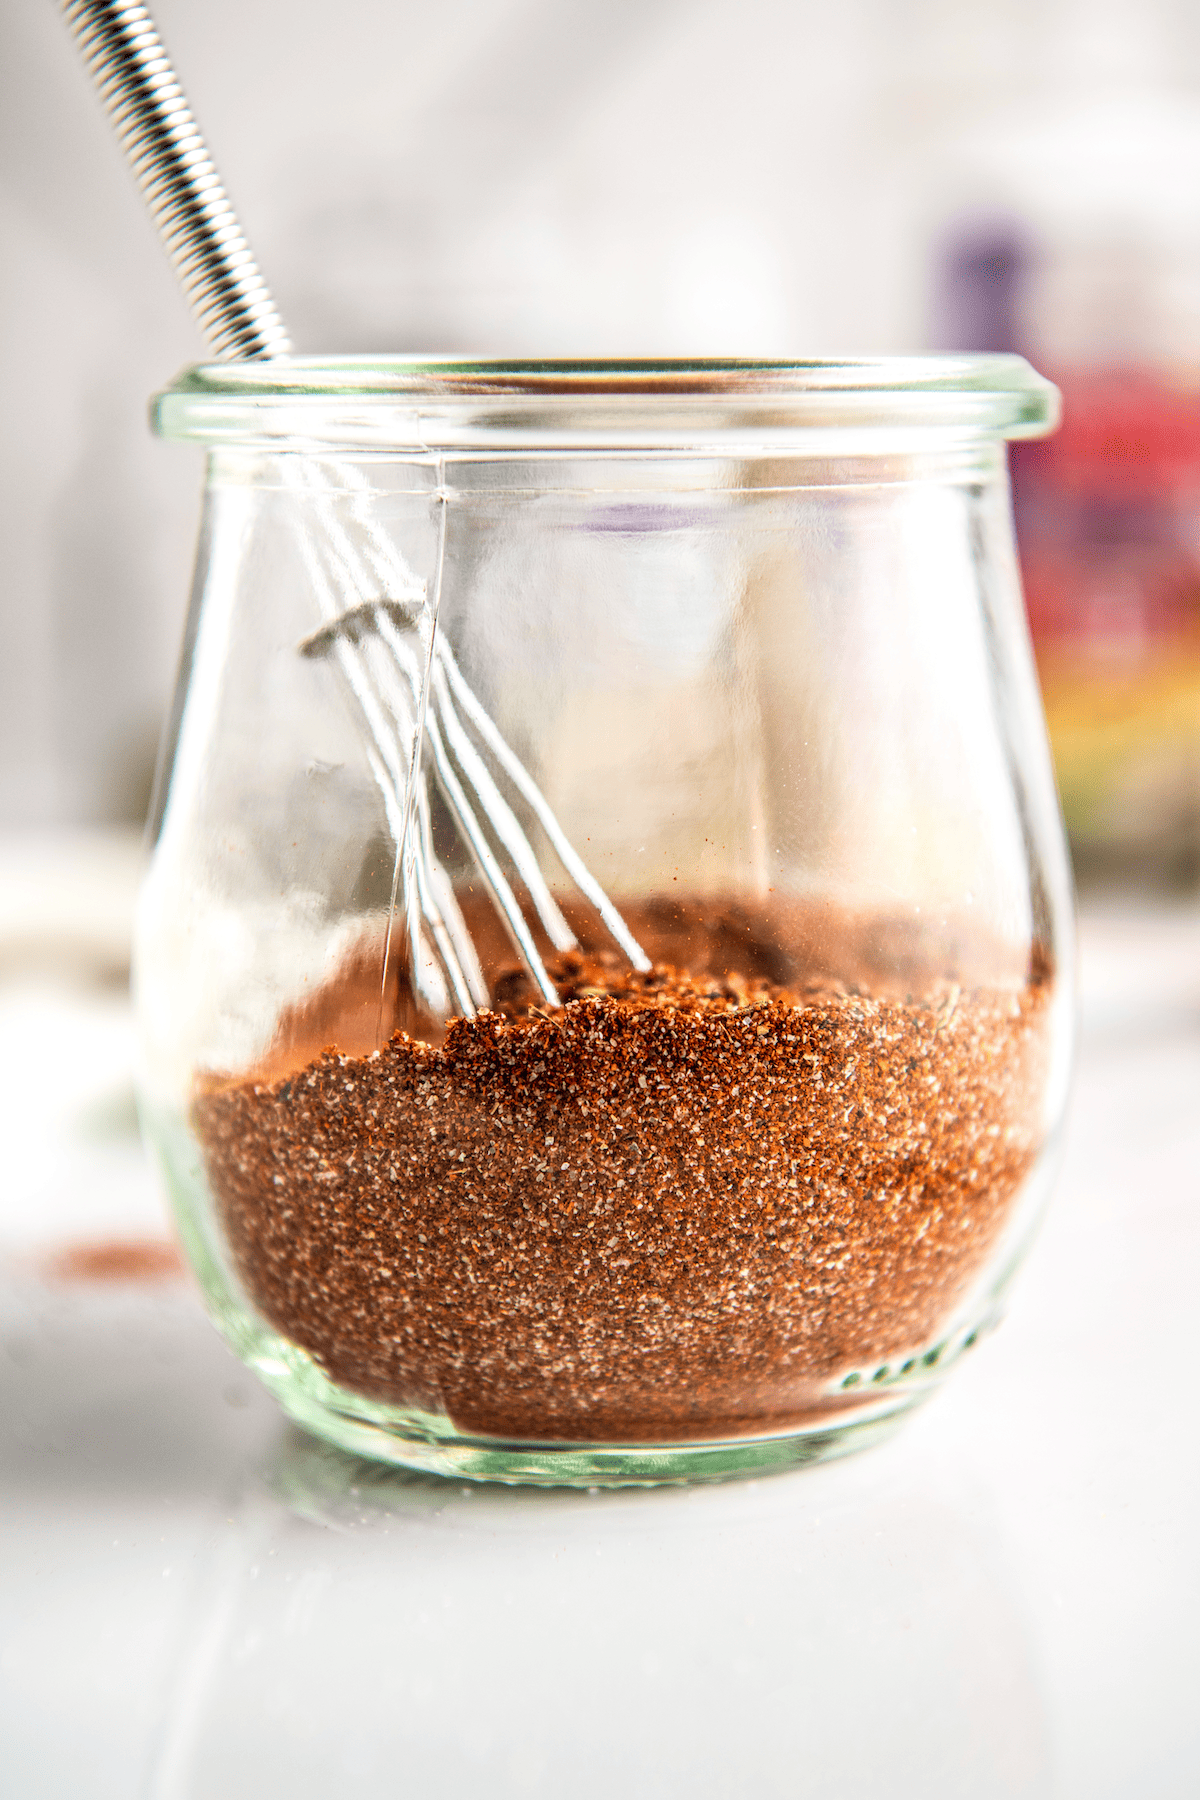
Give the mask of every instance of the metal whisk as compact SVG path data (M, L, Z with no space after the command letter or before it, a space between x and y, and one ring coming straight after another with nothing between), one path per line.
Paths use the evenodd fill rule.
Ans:
M571 949L577 940L550 891L528 838L488 766L488 756L529 807L575 887L592 904L615 943L636 968L650 964L613 904L572 846L544 796L463 676L449 645L436 627L426 634L432 615L425 592L373 519L361 474L347 465L311 463L299 477L311 486L313 527L301 531L301 549L327 622L300 644L302 655L333 660L368 731L368 753L396 841L405 843L405 919L414 981L422 998L436 1010L454 1009L468 1015L487 1003L486 986L450 880L433 849L428 790L420 779L413 781L413 817L406 835L401 798L409 789L408 758L423 732L430 772L512 941L548 1004L558 1000L520 906L493 847L494 839L505 851L554 950ZM338 609L338 600L367 571L386 597ZM343 501L348 491L358 498L347 525ZM422 956L421 925L427 934L435 962Z
M435 594L432 598L373 517L367 485L355 467L333 460L288 460L286 479L307 489L308 504L299 543L325 623L298 646L304 656L331 659L365 728L369 760L399 852L398 873L412 979L419 997L436 1012L470 1015L488 1003L487 985L448 873L434 851L429 793L421 775L423 745L430 772L516 950L548 1005L558 996L496 850L503 848L553 949L568 950L577 943L541 872L532 846L491 770L501 772L529 808L578 891L592 904L613 940L637 969L650 968L648 959L565 835L544 796L472 691L437 626L436 607L444 551L445 501ZM272 359L290 354L291 343L145 7L116 0L63 0L62 8L108 111L192 308L217 354Z

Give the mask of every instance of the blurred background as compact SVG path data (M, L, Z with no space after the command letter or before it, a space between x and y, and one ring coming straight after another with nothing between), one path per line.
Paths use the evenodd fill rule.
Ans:
M128 945L156 743L174 679L199 514L200 454L150 438L147 397L205 351L54 0L0 0L0 544L0 1118L6 1157L0 1196L0 1741L23 1794L232 1795L194 1776L208 1754L246 1755L246 1793L288 1744L289 1792L392 1794L400 1768L425 1792L738 1792L823 1794L1190 1800L1200 1789L1192 1645L1200 1582L1195 1526L1194 1323L1200 1228L1200 7L1196 0L359 0L154 0L156 21L299 350L565 355L818 354L1019 349L1064 389L1065 428L1014 456L1015 501L1034 640L1082 896L1082 1038L1074 1117L1060 1188L1009 1326L895 1447L787 1481L579 1510L406 1487L394 1513L280 1427L273 1405L222 1347L179 1274L161 1197L136 1133ZM641 1746L685 1759L673 1787ZM569 1763L530 1762L558 1732Z
M767 354L1019 348L1064 387L1067 425L1058 439L1017 454L1016 498L1029 601L1065 807L1082 876L1122 874L1185 886L1200 876L1200 10L1192 0L739 0L464 0L450 8L400 0L342 0L335 12L296 0L160 0L157 23L300 350L474 351L516 355ZM0 828L137 826L144 813L186 605L201 473L197 456L149 438L146 397L204 348L52 0L6 0L0 80L0 226L4 316L3 647L0 663Z

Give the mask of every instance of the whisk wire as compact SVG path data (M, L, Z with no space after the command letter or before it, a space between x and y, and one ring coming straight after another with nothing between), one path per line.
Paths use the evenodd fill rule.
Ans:
M290 455L281 458L286 484L305 492L312 529L294 507L300 549L324 625L299 646L305 656L331 656L366 728L368 761L398 848L391 914L400 882L414 982L425 1001L442 1009L449 993L465 1012L486 1003L486 986L449 877L434 851L428 797L418 776L422 742L429 745L434 778L495 902L501 921L547 1003L558 997L479 815L504 848L553 947L567 950L576 941L541 872L532 845L462 723L461 713L533 812L569 877L596 909L613 939L638 969L650 965L618 913L566 838L544 796L466 682L438 628L437 607L380 525L365 476L349 464ZM288 336L147 9L133 0L62 0L62 11L95 83L194 313L217 354L268 359L291 354ZM438 466L442 509L438 586L445 543L445 495Z
M600 915L607 930L636 970L647 971L652 965L620 914L571 843L541 791L463 677L449 645L439 636L434 653L455 703L479 733L532 810L568 875Z

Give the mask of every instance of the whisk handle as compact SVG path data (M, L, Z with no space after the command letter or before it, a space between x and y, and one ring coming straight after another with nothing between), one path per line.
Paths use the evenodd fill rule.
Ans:
M148 12L143 6L118 0L62 0L62 9L112 121L191 306L211 346L221 356L256 358L288 355L292 345L236 217Z

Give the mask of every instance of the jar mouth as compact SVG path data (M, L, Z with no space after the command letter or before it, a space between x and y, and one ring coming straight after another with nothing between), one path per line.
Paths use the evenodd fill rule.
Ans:
M327 447L458 449L469 448L722 447L741 454L753 439L766 451L805 446L816 433L828 451L830 435L883 433L880 448L894 448L893 437L933 431L956 436L1019 438L1043 435L1059 421L1059 392L1018 355L973 355L878 357L792 361L739 359L594 361L395 356L304 357L200 364L187 369L152 400L151 422L162 437L214 443L290 441Z

